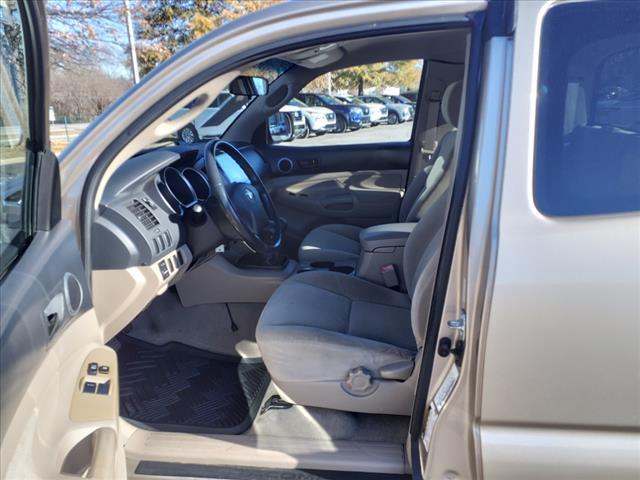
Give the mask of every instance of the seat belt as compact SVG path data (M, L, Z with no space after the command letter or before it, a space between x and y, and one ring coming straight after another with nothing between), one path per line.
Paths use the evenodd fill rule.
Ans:
M442 96L440 91L433 91L430 96L427 109L426 127L421 146L421 152L423 160L426 165L429 165L432 159L433 154L437 148L438 140L438 120Z
M427 115L427 127L423 139L421 151L427 162L429 161L431 156L437 147L437 117L440 106L439 102L430 101L429 103Z

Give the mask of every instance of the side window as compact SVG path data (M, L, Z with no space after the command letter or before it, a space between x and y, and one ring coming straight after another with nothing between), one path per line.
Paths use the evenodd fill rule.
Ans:
M280 109L279 114L268 121L271 143L285 142L294 147L370 144L386 142L406 142L411 139L416 105L411 100L401 101L394 97L406 92L418 91L422 74L423 60L404 60L362 65L334 71L319 76L305 86L297 97L301 102L291 102Z
M534 175L534 198L537 208L544 214L552 216L567 216L620 213L640 210L640 32L638 21L640 17L640 4L632 2L582 2L556 5L548 11L542 26L538 89Z
M27 157L27 143L29 136L28 119L27 75L25 61L24 37L17 2L9 0L0 3L0 47L1 51L0 92L0 276L4 273L9 265L15 260L26 243L29 235L29 224L26 217L27 206L24 197Z

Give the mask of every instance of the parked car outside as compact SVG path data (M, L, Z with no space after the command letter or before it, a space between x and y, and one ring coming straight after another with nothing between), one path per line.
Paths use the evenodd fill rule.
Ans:
M179 143L192 144L205 139L219 137L228 127L243 109L241 106L234 112L224 118L218 118L217 114L234 96L228 92L221 92L210 105L204 110L191 122L182 128L177 133ZM193 104L189 104L178 111L172 118L176 118L186 113L192 108Z
M336 133L342 133L351 130L356 130L362 127L365 122L364 113L364 109L355 104L347 104L327 94L317 93L299 93L296 98L309 106L318 107L324 107L333 111L336 115Z
M289 103L290 106L296 107L301 109L306 122L307 134L312 133L319 135L334 131L336 127L336 114L328 108L324 107L311 107L299 100L294 98Z
M415 104L416 104L419 91L407 91L400 94L405 98L406 98Z
M388 119L388 108L378 103L367 103L357 97L348 95L338 95L337 98L345 102L360 105L369 109L371 125L375 126L381 123L386 123Z
M409 105L394 102L382 96L366 95L358 97L366 102L382 104L388 108L388 123L393 124L402 123L413 119L414 109Z
M393 102L412 106L415 111L416 102L408 98L403 95L381 95L385 98Z

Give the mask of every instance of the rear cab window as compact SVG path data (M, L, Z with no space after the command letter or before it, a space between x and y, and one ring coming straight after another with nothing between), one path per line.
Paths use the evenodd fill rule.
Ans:
M550 216L571 216L622 213L640 210L640 2L581 2L556 5L547 12L542 25L539 69L534 172L534 199L539 212Z

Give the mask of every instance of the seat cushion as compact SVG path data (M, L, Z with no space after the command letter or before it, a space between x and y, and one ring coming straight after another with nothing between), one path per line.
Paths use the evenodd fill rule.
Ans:
M257 341L267 367L275 381L292 382L343 381L351 369L365 366L375 377L381 367L415 358L416 346L411 327L409 296L355 277L329 271L312 271L295 275L283 283L272 296L261 315L256 332Z
M337 263L343 261L356 261L359 259L360 251L359 235L362 228L357 226L337 224L327 224L319 227L311 231L303 240L299 249L299 261L304 264L309 264L315 262L332 262Z

